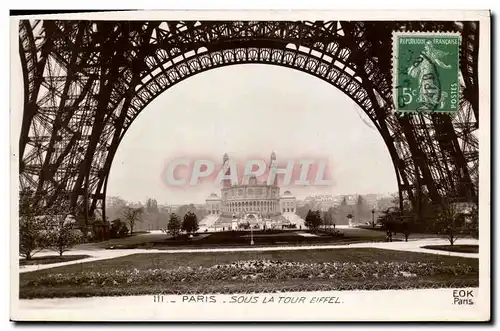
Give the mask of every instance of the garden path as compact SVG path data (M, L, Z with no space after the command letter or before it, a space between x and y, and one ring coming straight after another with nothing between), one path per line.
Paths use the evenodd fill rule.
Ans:
M258 251L289 250L331 249L354 248L374 248L433 254L474 258L479 258L479 253L469 253L449 252L422 248L422 246L431 245L444 245L449 244L447 240L435 238L426 239L410 240L407 242L375 242L357 243L342 245L333 245L329 244L323 245L297 246L248 247L234 248L181 249L124 249L108 250L104 249L98 250L75 250L65 253L67 255L88 255L92 257L78 260L52 264L21 266L19 272L22 273L68 265L73 264L97 261L125 256L140 253L160 253L164 254L177 253L216 252ZM459 239L455 244L468 245L479 245L478 239ZM54 251L41 251L36 256L54 255Z

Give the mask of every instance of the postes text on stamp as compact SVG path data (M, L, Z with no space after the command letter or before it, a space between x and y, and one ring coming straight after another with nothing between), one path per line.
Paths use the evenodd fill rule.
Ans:
M404 113L423 112L442 112L451 113L457 111L459 102L459 67L460 35L456 33L446 33L398 32L393 35L393 94L396 111Z

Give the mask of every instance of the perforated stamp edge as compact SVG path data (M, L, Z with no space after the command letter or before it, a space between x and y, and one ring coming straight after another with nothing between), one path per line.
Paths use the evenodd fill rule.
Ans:
M399 48L398 37L405 36L432 36L434 35L444 37L459 37L457 65L457 73L459 86L458 87L458 105L460 104L462 97L460 82L461 64L460 60L462 52L462 36L460 32L454 31L419 31L411 30L409 31L392 31L391 53L391 86L393 105L393 112L399 116L410 114L427 114L434 113L447 114L453 117L459 110L459 105L455 111L443 110L426 111L408 110L409 109L403 111L398 109L397 90L397 76Z

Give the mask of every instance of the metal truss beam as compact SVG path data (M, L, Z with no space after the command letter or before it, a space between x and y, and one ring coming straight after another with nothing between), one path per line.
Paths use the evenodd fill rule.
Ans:
M36 191L40 205L52 205L63 199L70 199L72 206L88 219L100 208L104 218L105 200L108 176L117 147L138 114L157 96L179 82L201 72L223 66L245 63L259 63L283 66L310 74L328 82L345 93L366 113L383 138L393 162L401 198L415 203L424 194L437 203L445 196L469 201L477 198L477 159L478 97L477 74L478 26L476 22L342 22L335 21L299 22L193 22L173 21L165 22L21 21L19 28L19 48L25 87L23 123L19 142L21 189ZM402 116L394 115L391 94L391 55L389 51L393 30L417 30L426 31L443 29L462 32L461 70L463 79L459 113L453 118L440 115Z

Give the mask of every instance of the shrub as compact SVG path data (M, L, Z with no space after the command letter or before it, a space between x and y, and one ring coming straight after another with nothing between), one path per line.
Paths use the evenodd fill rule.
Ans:
M167 226L168 233L172 235L174 238L179 235L181 228L182 223L178 216L174 213L170 215L170 218L168 223Z
M97 220L92 223L92 234L93 240L98 241L102 241L106 240L110 238L110 229L111 227L109 223L101 220Z
M49 210L43 210L37 206L34 192L29 190L21 190L19 197L19 254L29 261L33 256L33 255L47 247L47 218L45 215Z
M126 224L124 223L122 223L120 228L118 232L119 237L122 238L128 236L129 232L129 230Z
M72 218L68 217L65 215L52 215L48 224L47 231L47 246L51 249L59 253L59 256L62 256L64 252L68 251L76 244L81 242L83 238L83 234L80 230L76 228L76 221Z
M125 237L129 234L129 230L125 222L122 222L120 218L116 218L118 219L113 220L111 224L110 231L110 238L121 238Z
M19 249L20 255L24 257L28 260L32 258L33 255L43 249L47 246L47 233L44 229L46 228L46 223L43 217L39 217L32 215L21 215L19 221Z

